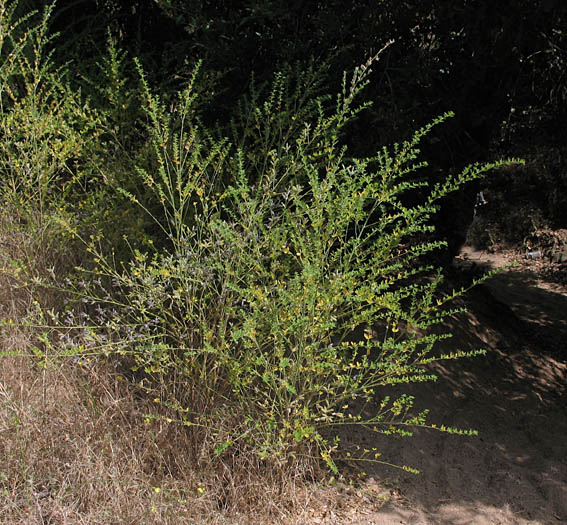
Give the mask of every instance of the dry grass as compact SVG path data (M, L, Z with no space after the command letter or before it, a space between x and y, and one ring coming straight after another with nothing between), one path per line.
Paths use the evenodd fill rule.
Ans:
M145 398L108 363L101 360L79 365L71 358L52 359L46 368L39 366L38 360L28 355L5 355L0 357L0 469L0 514L3 524L108 524L283 523L306 523L315 515L321 516L334 505L330 493L317 489L313 481L306 481L305 469L298 465L284 469L259 464L243 453L222 461L202 455L202 445L207 438L158 418L147 421L146 414L159 415L160 408ZM2 280L1 314L4 319L20 315L33 300L27 291L14 289L12 279L4 276ZM29 355L30 337L21 329L4 327L1 352L19 351Z
M326 487L320 483L325 473L313 470L313 465L297 464L285 468L265 465L244 451L219 459L206 452L207 435L178 425L166 423L160 413L161 408L146 397L109 362L102 359L81 364L71 357L52 356L45 368L31 354L30 330L3 325L0 329L0 511L2 525L21 524L192 524L332 523L338 521L348 524L362 504L371 509L370 500L347 486ZM34 253L29 237L17 244L4 228L0 241L0 320L20 319L30 311L34 299L57 310L58 295L24 287L9 268L11 260L25 259ZM65 265L69 260L49 260L52 266ZM35 259L33 273L43 266Z
M233 460L232 464L195 460L195 440L181 428L156 421L146 424L144 414L157 409L148 402L137 398L134 391L103 363L80 367L71 363L63 363L47 369L40 369L28 357L5 357L0 360L0 457L4 458L0 471L0 512L3 524L102 524L287 523L321 522L317 517L333 517L354 507L344 499L361 500L343 487L325 489L304 480L304 472L298 469L269 469L253 463L245 456Z
M81 366L63 362L44 369L39 368L30 357L3 357L0 362L0 457L4 458L0 471L0 512L3 524L57 524L69 523L94 524L125 523L247 523L250 516L255 515L254 522L289 521L310 502L303 482L295 482L292 471L267 471L243 457L229 465L196 459L196 438L183 429L157 420L146 423L144 415L158 410L150 402L136 397L135 391L103 362ZM22 335L20 345L27 343Z
M136 392L103 363L80 366L65 362L42 370L28 357L2 357L0 361L0 457L4 458L0 470L0 513L3 525L18 524L154 524L332 523L342 514L344 524L360 504L370 502L347 487L323 488L318 483L305 481L305 472L296 467L287 469L269 469L254 463L244 455L233 459L231 464L196 457L196 439L181 428L154 420L146 425L144 414L157 408L136 396ZM25 344L25 336L19 342Z

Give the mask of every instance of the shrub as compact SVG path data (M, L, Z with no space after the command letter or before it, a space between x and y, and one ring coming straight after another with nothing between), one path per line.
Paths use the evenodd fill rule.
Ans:
M220 455L244 449L266 460L284 463L300 458L319 458L336 472L336 458L346 457L332 429L342 425L359 425L383 434L410 435L414 425L470 435L475 432L428 424L426 412L412 413L413 397L388 395L388 386L436 379L425 366L432 361L474 355L480 352L434 354L435 342L450 335L430 332L430 328L456 312L445 305L462 290L443 296L438 291L442 273L422 264L423 256L442 246L441 242L419 240L432 231L429 221L442 197L504 162L471 166L431 187L415 175L426 163L418 160L420 139L451 115L447 114L417 131L410 140L379 151L373 158L350 158L341 143L341 132L363 106L353 105L370 73L371 60L346 79L333 107L328 98L309 91L309 84L298 82L296 111L281 95L289 70L278 75L269 94L252 98L241 111L252 116L237 149L204 127L198 117L198 67L171 110L152 92L140 67L143 101L155 168L139 167L136 174L148 197L145 203L127 189L121 192L153 218L162 233L165 245L153 250L132 247L132 260L121 266L103 253L101 235L84 240L97 266L88 279L103 285L99 292L76 289L75 294L91 302L98 312L92 316L85 352L119 355L134 371L133 378L171 412L170 420L204 432L203 455ZM375 408L371 416L362 415L361 403ZM417 194L423 195L419 204L407 205ZM380 461L378 450L364 459Z
M67 68L57 68L52 60L54 35L50 35L48 25L53 5L46 7L42 14L32 13L20 19L14 19L17 2L2 2L0 9L0 193L2 232L12 257L13 274L24 281L47 275L47 269L73 265L63 259L72 255L66 231L60 224L61 217L66 217L73 222L89 222L84 212L84 194L89 186L91 167L87 153L101 121L81 99L81 95L69 87Z
M66 232L84 243L92 257L80 280L66 288L82 305L63 314L34 307L35 324L54 328L59 338L39 336L43 366L53 345L72 344L66 353L101 354L117 358L131 369L130 377L170 412L168 418L201 433L204 458L242 451L275 464L322 459L335 472L336 459L347 456L333 430L344 425L361 426L383 434L411 435L412 426L438 428L427 422L427 411L415 413L411 395L391 396L388 386L436 379L426 366L434 360L475 355L481 351L437 356L434 344L450 334L430 330L456 312L445 305L463 290L444 295L439 290L442 274L424 263L427 255L444 244L430 239L433 228L429 223L441 198L507 161L471 166L435 185L419 178L419 144L425 135L452 115L447 113L419 130L408 140L366 158L349 157L342 141L348 125L369 103L354 104L369 76L373 58L343 79L342 91L334 98L322 92L324 69L282 69L267 91L254 87L226 130L235 144L223 137L222 125L210 130L200 120L202 100L209 100L200 83L200 63L174 103L167 103L152 90L139 63L140 89L124 88L125 57L111 41L95 107L71 91L64 69L54 68L49 51L49 6L35 26L30 17L12 22L13 6L1 5L1 193L4 212L26 227L30 239L24 273L46 261ZM129 201L127 231L150 218L158 233L151 237L142 232L119 239L115 228L107 228L104 221L110 189L117 186L119 195ZM382 461L378 450L357 459ZM80 209L104 210L91 220ZM440 426L438 430L468 434L475 432ZM81 336L80 345L67 334L77 328ZM138 95L144 122L131 101ZM129 257L122 257L123 242L132 249ZM131 153L136 137L144 141ZM132 109L121 116L124 104Z

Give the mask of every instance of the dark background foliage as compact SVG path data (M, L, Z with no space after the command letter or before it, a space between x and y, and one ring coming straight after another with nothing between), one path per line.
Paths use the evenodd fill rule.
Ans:
M483 189L489 201L488 213L493 221L514 221L513 216L530 215L525 223L498 229L507 232L500 240L516 242L536 226L567 227L565 157L567 82L567 3L562 0L405 0L316 1L308 0L252 0L240 1L206 0L74 0L58 2L51 24L61 34L57 43L58 61L71 63L78 72L92 70L104 54L109 31L129 54L140 58L153 81L167 94L187 79L196 60L203 59L205 71L217 78L214 103L205 118L215 120L230 116L236 99L247 91L252 73L258 82L266 81L284 63L328 62L328 86L338 89L344 71L361 63L382 48L389 39L394 40L377 63L366 96L373 104L349 130L347 140L355 154L371 153L381 146L407 137L413 130L449 109L457 115L424 144L424 156L430 164L427 174L432 180L469 162L491 160L498 156L524 156L528 162L525 168L513 169L492 178L483 187L470 188L447 201L437 220L440 233L448 240L453 252L461 242L472 217L476 191ZM20 9L41 8L40 0L21 1Z

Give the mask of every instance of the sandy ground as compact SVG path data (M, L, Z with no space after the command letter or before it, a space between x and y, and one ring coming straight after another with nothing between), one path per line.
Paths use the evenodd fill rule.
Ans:
M407 464L421 468L422 474L417 476L383 467L365 468L369 475L391 487L389 501L381 510L355 520L358 524L501 524L567 524L567 287L542 279L536 263L524 263L497 276L493 280L474 289L466 300L470 312L453 325L454 337L449 343L451 349L487 348L488 357L446 362L436 366L439 382L415 386L416 404L431 408L431 421L480 431L479 437L462 437L421 430L412 438L386 439L377 443L375 437L368 436L370 446L379 446L385 457L398 464ZM480 265L500 266L509 262L509 256L469 251L462 255L458 264L474 268Z

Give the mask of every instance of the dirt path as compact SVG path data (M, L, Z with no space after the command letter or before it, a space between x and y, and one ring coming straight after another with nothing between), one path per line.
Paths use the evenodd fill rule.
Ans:
M379 512L358 521L363 524L567 524L567 288L543 280L529 268L524 265L499 275L490 282L475 289L466 300L470 312L453 326L454 337L449 343L451 348L469 349L483 347L489 351L485 358L447 362L435 367L440 378L437 384L420 385L413 390L420 405L431 408L431 421L480 430L479 438L466 438L420 430L413 438L394 440L388 438L378 444L386 457L398 463L420 467L422 474L417 476L384 468L366 469L369 474L400 490L391 492L397 496ZM504 257L477 252L469 253L462 264L482 264L499 266L507 262Z

